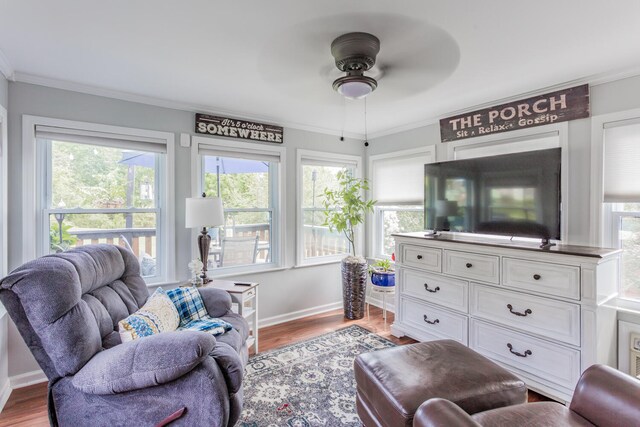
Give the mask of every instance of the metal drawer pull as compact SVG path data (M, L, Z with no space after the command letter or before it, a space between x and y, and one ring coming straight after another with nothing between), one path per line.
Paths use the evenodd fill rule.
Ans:
M420 260L424 257L421 255L417 255L417 259Z
M538 274L534 274L533 276L534 280L540 280L541 278L542 277Z
M427 315L424 315L424 321L429 324L437 324L439 323L439 319L436 319L432 321L429 321Z
M526 350L523 354L513 350L513 347L511 343L507 343L507 346L510 352L515 355L521 357L525 357L532 355L532 353L530 350Z
M424 283L425 290L429 292L434 293L438 292L441 289L438 286L434 289L430 289L427 283Z
M525 317L530 314L532 314L532 310L530 309L526 309L524 313L513 311L513 307L511 304L507 304L507 307L511 313L517 316L520 316Z
M466 268L471 268L473 265L470 263L466 263Z

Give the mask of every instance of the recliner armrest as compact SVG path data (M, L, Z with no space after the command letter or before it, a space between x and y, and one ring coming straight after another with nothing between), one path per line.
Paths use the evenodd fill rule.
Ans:
M203 332L191 331L177 331L157 334L121 344L107 350L102 351L93 356L74 376L72 383L75 387L86 393L102 395L113 394L150 387L169 382L182 376L189 372L204 360L216 346L216 339L211 335Z
M584 371L576 387L570 406L570 410L575 412L595 425L602 426L616 426L637 425L640 419L640 380L605 365L592 365Z
M482 427L477 423L467 413L454 403L448 400L439 398L432 398L423 403L418 409L415 414L413 422L413 427L448 427L452 426L461 427Z
M237 352L232 347L227 344L222 342L218 342L214 349L211 351L210 356L214 358L221 370L230 393L237 393L240 389L242 384L244 373L244 366Z
M200 288L197 288L202 298L208 313L212 317L221 317L231 310L232 301L229 293L221 289L209 287L204 287Z

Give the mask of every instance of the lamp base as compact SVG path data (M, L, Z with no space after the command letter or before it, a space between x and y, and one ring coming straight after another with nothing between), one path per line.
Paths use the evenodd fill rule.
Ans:
M208 234L206 227L203 227L197 239L198 247L200 254L200 258L203 264L201 277L203 284L209 283L213 280L207 277L207 270L209 250L210 246L211 238Z

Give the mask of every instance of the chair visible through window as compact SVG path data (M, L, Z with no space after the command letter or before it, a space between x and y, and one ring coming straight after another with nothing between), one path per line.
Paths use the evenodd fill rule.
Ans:
M221 244L220 267L234 266L252 264L256 263L259 236L258 235L251 237L223 237Z

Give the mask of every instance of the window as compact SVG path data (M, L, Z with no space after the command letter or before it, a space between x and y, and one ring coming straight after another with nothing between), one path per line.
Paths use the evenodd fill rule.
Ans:
M338 182L337 173L345 171L353 176L357 177L359 173L360 158L356 156L342 155L305 150L298 150L298 178L299 186L298 203L299 207L298 220L298 265L337 261L341 259L350 252L349 242L343 234L330 231L328 226L323 225L325 221L324 208L324 189L334 190L338 188Z
M374 215L372 239L372 256L376 258L390 258L395 250L395 242L391 234L398 233L424 231L424 164L435 161L435 147L429 147L425 149L411 150L381 155L371 156L370 161L370 174L372 182L373 198L377 201L374 211Z
M621 271L621 283L620 296L624 298L640 300L640 203L626 203L622 204L613 204L612 207L613 242L616 247L623 249Z
M124 246L133 251L140 261L141 274L147 283L165 282L173 278L174 264L172 252L173 243L168 246L173 234L172 210L168 208L168 188L167 156L169 139L112 133L37 125L35 129L37 161L40 166L37 185L38 255L60 252L86 244L106 243Z
M221 197L225 214L225 225L213 228L209 232L212 238L209 255L211 271L211 275L253 270L273 267L280 264L280 169L282 152L280 148L270 149L261 145L237 142L232 145L214 139L195 137L198 154L199 186L207 195Z
M636 121L616 122L610 126L605 125L604 134L603 200L605 204L605 209L609 214L605 216L610 224L610 245L623 249L620 283L620 297L627 299L640 300L640 173L637 166L640 161L640 151L637 147L640 143L640 124Z

